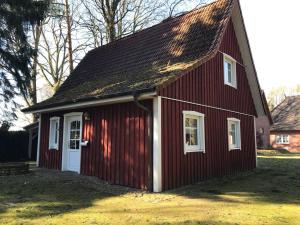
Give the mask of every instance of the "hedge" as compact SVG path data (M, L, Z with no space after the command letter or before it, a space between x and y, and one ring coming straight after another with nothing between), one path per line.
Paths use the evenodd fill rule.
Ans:
M25 131L8 131L10 132L4 131L0 131L0 162L1 162L23 161L28 159L28 139L29 137L27 132Z

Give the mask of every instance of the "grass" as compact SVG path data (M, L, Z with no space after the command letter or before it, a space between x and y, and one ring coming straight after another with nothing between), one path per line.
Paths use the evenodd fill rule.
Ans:
M300 155L285 155L259 156L259 168L254 171L211 180L164 193L159 194L147 193L117 186L111 186L95 178L79 176L74 174L38 169L26 175L0 177L0 224L70 224L74 225L81 224L219 224L299 224L300 218Z

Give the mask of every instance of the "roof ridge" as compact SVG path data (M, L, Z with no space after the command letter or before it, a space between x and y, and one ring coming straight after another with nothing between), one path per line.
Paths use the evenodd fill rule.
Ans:
M278 106L280 106L286 101L287 97L285 97L281 102L272 109L271 114L278 108L280 107Z
M284 103L289 99L293 98L297 98L295 99L299 98L300 100L300 95L295 95L291 96L285 96L285 98L275 107L274 108L271 112L272 113L277 109Z
M213 2L209 3L206 4L199 7L197 7L189 11L184 12L181 14L177 16L171 17L171 18L169 17L156 24L153 25L146 28L122 37L117 39L113 41L98 47L91 50L88 53L96 51L100 49L105 48L114 44L120 41L127 40L134 37L142 32L144 32L155 27L163 24L167 24L174 21L174 20L187 15L195 13L198 10L202 10L207 7L217 3L218 2L223 0L214 0ZM227 1L229 0L225 0ZM169 18L171 19L168 19Z

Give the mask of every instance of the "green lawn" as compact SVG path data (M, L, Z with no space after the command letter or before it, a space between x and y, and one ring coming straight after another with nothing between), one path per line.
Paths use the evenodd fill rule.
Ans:
M286 155L259 156L259 168L254 171L241 174L234 176L215 179L161 194L150 194L116 186L110 186L95 178L85 177L72 174L45 170L36 170L27 175L6 177L0 177L0 224L69 224L73 225L80 224L227 224L300 224L300 155Z

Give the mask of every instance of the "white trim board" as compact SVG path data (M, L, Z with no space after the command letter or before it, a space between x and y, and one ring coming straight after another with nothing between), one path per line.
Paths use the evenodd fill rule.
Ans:
M218 110L234 113L247 116L253 117L255 115L252 115L244 113L231 110L221 108L207 105L193 102L191 102L183 100L177 99L167 97L163 97L163 96L160 98L164 99L180 102L189 104L196 105L204 107L213 109Z
M125 96L117 97L99 100L90 101L78 103L69 104L61 106L54 107L38 110L36 110L25 112L25 114L34 113L42 113L49 112L66 110L83 108L87 107L91 107L96 106L113 104L118 103L129 102L134 101L134 99L133 95L127 95ZM151 99L151 98L155 97L156 93L157 92L148 92L150 93L145 93L140 95L139 100Z
M254 133L255 145L255 149L256 163L256 169L258 166L258 161L257 148L257 144L256 129L256 119L254 115L253 117L254 129Z
M37 167L39 167L39 161L40 151L40 147L41 131L42 115L41 113L39 116L39 121L38 136L37 150L36 163Z
M161 192L162 190L162 155L161 150L162 152L161 143L161 97L159 96L153 99L153 192Z

